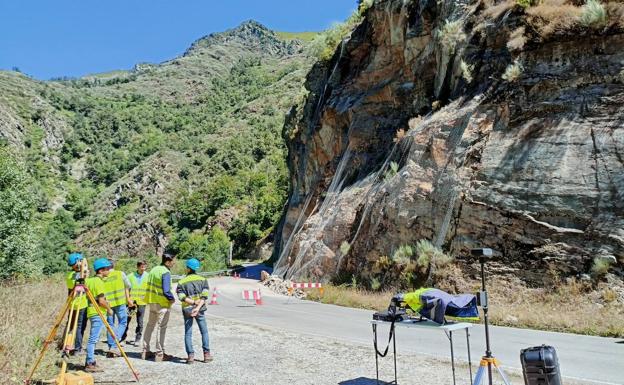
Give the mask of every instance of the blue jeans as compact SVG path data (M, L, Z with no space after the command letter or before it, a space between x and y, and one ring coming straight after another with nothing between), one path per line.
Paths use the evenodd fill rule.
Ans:
M98 342L100 334L104 326L102 320L97 315L89 318L90 326L90 333L86 350L87 354L86 359L86 364L93 364L96 362L94 356L96 343Z
M118 341L120 340L126 330L128 321L127 304L112 307L113 315L108 315L107 320L113 330ZM108 333L107 338L108 346L109 350L116 346L115 342L110 333ZM115 327L114 321L116 317L118 323Z
M193 346L192 341L192 332L193 320L196 320L198 326L200 330L202 337L202 347L204 353L210 352L209 343L209 338L207 325L204 312L200 312L196 317L188 317L184 312L185 339L185 347L187 354L194 354Z

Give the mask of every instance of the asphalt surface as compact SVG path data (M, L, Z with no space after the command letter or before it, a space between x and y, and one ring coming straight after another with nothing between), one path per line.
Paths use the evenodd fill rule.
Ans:
M261 286L254 280L225 277L210 279L211 286L218 291L218 305L209 307L207 314L211 317L224 318L275 329L333 340L345 341L370 346L371 356L375 357L372 342L371 311L355 309L298 300L278 295ZM505 370L517 374L521 369L519 354L521 349L544 344L554 346L557 350L563 377L584 384L595 384L624 385L624 340L617 339L502 327L490 327L493 353ZM450 361L450 343L443 331L399 328L397 332L397 349L399 356L402 352L415 353ZM470 331L470 342L473 367L477 367L479 359L485 351L484 327L476 324ZM462 331L454 333L454 347L456 359L467 362L466 334ZM263 306L254 306L241 300L241 290L262 288ZM385 346L388 328L379 327L380 345Z

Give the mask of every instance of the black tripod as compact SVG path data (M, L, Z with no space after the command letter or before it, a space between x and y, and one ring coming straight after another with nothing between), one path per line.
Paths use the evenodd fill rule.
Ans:
M509 381L500 367L497 359L492 355L490 343L488 309L488 296L486 287L485 272L485 264L487 259L491 258L493 254L492 249L487 248L471 249L471 254L478 257L481 269L482 290L478 294L478 304L482 307L484 315L484 320L486 343L486 351L480 362L480 366L477 372L473 385L481 385L486 367L488 373L489 385L493 385L493 378L492 367L496 368L506 385L510 385Z

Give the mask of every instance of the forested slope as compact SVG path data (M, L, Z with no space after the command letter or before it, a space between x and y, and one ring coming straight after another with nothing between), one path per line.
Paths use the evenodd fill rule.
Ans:
M38 81L16 72L0 72L0 172L3 194L10 194L15 201L3 200L0 233L4 242L0 247L0 260L15 261L1 274L51 272L63 268L63 254L71 249L84 250L90 255L105 255L120 258L153 256L167 249L185 256L191 254L206 257L215 266L222 264L230 240L234 241L236 255L249 255L270 233L281 212L288 189L284 147L281 135L285 115L296 100L303 98L303 80L312 63L299 40L285 40L256 22L246 22L235 29L198 39L182 56L160 64L139 64L134 69L81 78ZM21 242L23 259L16 259L10 237L21 226L29 230L27 241Z

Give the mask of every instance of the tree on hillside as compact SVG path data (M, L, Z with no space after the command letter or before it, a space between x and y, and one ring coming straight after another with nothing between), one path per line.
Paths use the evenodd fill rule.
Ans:
M34 214L35 198L30 186L29 177L22 164L16 161L12 153L6 148L0 148L0 266L0 278L4 279L17 276L32 276L41 273L43 267L38 251L33 218Z

